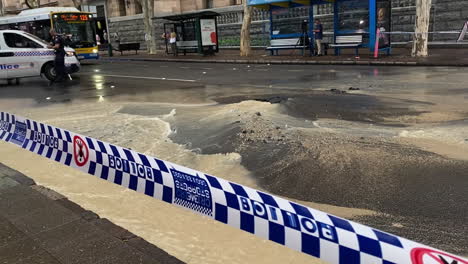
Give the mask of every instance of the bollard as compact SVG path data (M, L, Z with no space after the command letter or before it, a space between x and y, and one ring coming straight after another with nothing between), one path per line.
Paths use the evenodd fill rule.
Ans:
M108 53L109 57L112 57L113 55L112 45L110 42L108 45Z

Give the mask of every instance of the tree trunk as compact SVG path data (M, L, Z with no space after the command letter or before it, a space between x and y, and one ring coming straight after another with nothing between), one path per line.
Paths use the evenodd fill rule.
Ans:
M244 0L244 6L243 21L241 30L240 43L240 56L249 56L251 52L251 40L250 33L252 14L252 7L247 5L247 0Z
M153 22L152 19L154 15L154 0L140 0L143 12L144 29L145 33L145 39L147 47L147 50L149 54L155 54L156 52L156 40L154 34L153 25L152 27Z
M428 56L428 35L430 20L430 16L431 4L432 0L416 0L416 13L415 32L412 51L412 57L423 57Z
M81 0L72 0L73 3L75 7L76 8L80 10L81 10L81 6L82 2Z
M4 16L4 11L3 0L0 0L0 16Z

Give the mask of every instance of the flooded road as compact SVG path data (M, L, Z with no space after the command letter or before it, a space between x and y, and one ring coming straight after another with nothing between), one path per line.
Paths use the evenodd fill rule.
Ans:
M0 86L0 109L103 140L233 181L292 199L311 207L373 226L451 252L468 255L468 104L467 77L463 68L380 68L370 67L235 65L135 63L105 63L87 66L68 87L50 86L32 79L19 86ZM190 263L316 263L312 258L207 219L200 217L46 160L7 144L0 142L0 162L16 169L35 179L39 183L59 192L86 208L92 210L142 237L180 259Z

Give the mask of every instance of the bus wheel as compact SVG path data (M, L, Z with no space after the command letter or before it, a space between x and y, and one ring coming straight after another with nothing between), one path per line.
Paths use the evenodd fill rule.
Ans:
M8 85L12 85L13 83L13 79L7 79L7 83Z
M46 78L50 81L51 81L55 80L56 76L56 72L53 64L51 63L50 63L46 65L44 69L44 74Z
M20 78L16 78L16 85L19 85L20 83Z

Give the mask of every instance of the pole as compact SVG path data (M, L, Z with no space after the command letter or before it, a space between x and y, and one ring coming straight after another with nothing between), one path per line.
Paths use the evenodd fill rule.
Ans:
M374 58L376 59L378 58L379 48L379 44L380 32L380 28L377 28L376 33L375 43L374 50Z
M308 36L310 40L309 43L309 48L310 50L309 55L313 55L315 51L315 42L314 23L314 7L313 2L312 0L310 1L309 14L309 19Z
M376 39L376 27L377 29L376 20L376 10L377 12L376 4L376 0L369 0L369 31L368 29L369 35L369 47L372 52L373 50L372 43L375 43Z
M333 17L334 23L334 30L333 43L336 43L336 39L339 29L339 18L338 14L339 10L338 5L338 1L334 1L333 8L333 13L334 19ZM341 50L335 47L334 53L335 55L339 55L339 51ZM315 42L315 37L314 40Z

